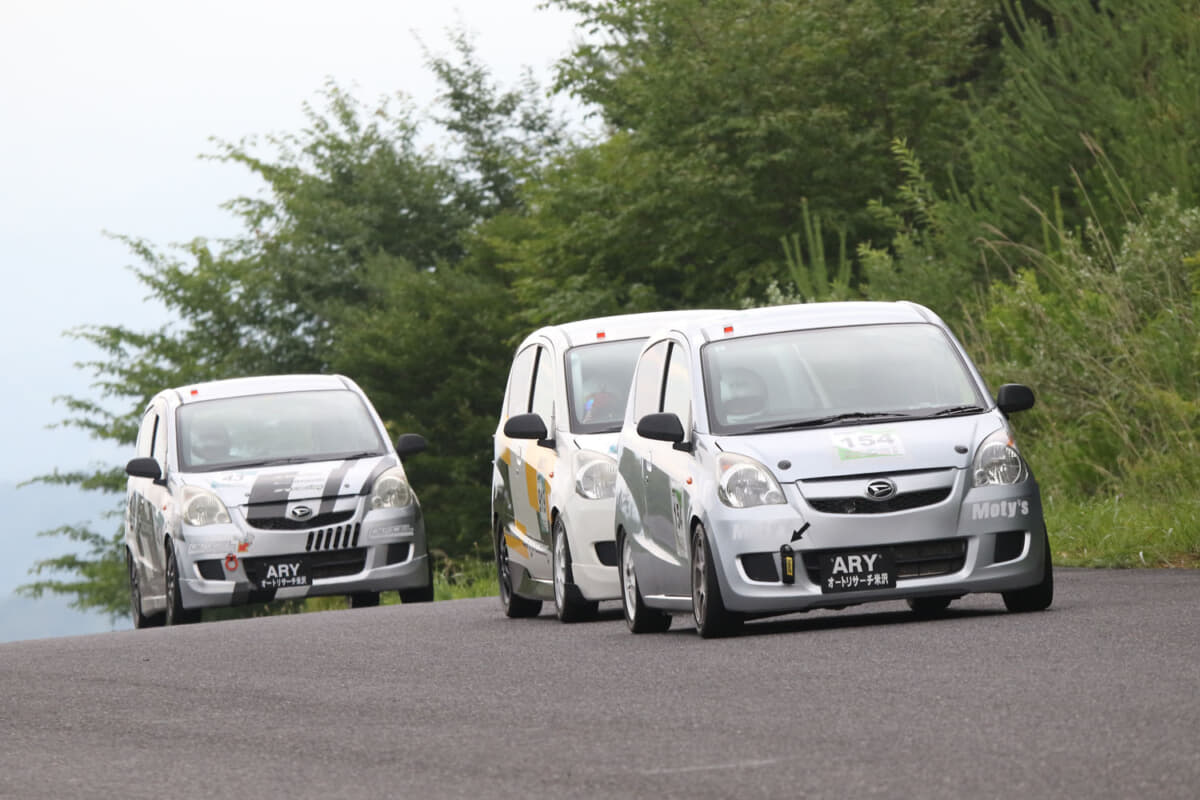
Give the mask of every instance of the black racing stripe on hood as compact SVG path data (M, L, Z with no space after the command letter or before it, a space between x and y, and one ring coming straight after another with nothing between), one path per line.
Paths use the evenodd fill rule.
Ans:
M282 503L286 506L294 479L298 472L290 472L258 475L252 487L248 499L247 519L259 519L272 517L278 515L277 504Z
M347 459L332 470L326 480L318 513L323 514L332 512L343 480L355 462Z
M374 483L381 474L388 469L396 465L393 459L387 458L382 458L376 465L368 476L364 481L360 494L365 495L369 494L373 489Z

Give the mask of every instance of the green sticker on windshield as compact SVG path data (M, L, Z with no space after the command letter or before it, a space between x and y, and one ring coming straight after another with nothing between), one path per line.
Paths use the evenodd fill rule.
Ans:
M831 438L839 459L844 461L856 459L904 455L903 446L897 434L888 429L873 429L871 430L860 430L854 433L843 433L833 434Z

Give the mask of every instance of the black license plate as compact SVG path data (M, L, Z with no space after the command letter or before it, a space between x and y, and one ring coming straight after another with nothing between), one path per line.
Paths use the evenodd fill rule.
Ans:
M298 556L287 556L263 561L258 567L258 586L262 589L277 589L304 586L310 584L308 564L305 558Z
M889 549L876 550L844 551L820 554L821 588L823 593L834 593L847 592L896 587L896 570L894 553Z

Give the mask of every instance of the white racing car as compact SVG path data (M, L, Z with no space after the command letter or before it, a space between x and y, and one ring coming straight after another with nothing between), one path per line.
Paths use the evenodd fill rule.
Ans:
M425 440L417 434L402 434L393 447L374 408L358 386L343 376L294 375L231 379L166 390L151 399L139 428L135 457L127 465L126 552L134 627L199 621L201 609L316 595L347 594L353 607L378 605L380 591L397 590L403 602L432 601L432 576L421 509L399 459L425 449Z
M619 598L616 548L612 528L616 441L624 414L634 363L648 333L669 322L711 316L714 311L666 311L592 319L545 327L528 335L518 348L511 369L502 413L494 437L494 466L492 490L492 526L502 605L508 617L536 616L545 600L554 600L557 615L564 623L591 618L599 601Z

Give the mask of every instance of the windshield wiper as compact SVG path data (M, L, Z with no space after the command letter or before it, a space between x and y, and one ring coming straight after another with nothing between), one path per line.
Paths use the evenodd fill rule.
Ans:
M913 419L913 415L907 413L893 412L848 412L824 417L756 427L750 432L764 432L790 430L825 426L851 420L898 419Z
M984 412L986 409L974 404L968 404L943 408L926 416L931 417L939 417L964 415Z
M302 463L313 460L311 457L305 456L283 458L267 459L253 461L237 462L224 469L238 469L254 467L279 466L298 463Z
M357 460L370 457L376 457L384 454L378 451L362 451L360 452L344 455L337 454L329 456L322 456L320 460Z

